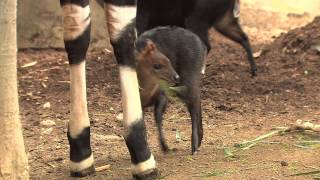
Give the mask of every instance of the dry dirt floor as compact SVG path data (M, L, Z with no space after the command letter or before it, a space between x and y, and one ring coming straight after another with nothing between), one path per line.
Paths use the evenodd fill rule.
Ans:
M165 114L164 128L169 146L177 150L166 155L161 152L157 139L157 134L152 115L152 109L147 109L145 116L147 127L149 145L157 161L161 175L160 179L273 179L320 179L320 134L310 131L281 133L241 148L240 143L273 132L273 128L292 126L298 119L320 125L320 17L314 20L306 14L302 15L291 14L284 16L274 13L243 7L241 23L251 39L258 67L258 75L255 79L250 76L245 52L239 45L223 37L212 30L209 35L213 46L207 62L207 71L203 78L201 89L203 116L204 138L200 151L196 156L191 156L190 138L191 128L190 118L182 102L172 100ZM66 133L66 125L69 118L69 105L70 107L68 65L65 52L61 50L48 49L44 50L25 49L20 51L18 57L19 89L22 121L24 130L25 143L29 158L31 179L70 179L68 168L68 145ZM106 170L82 179L131 179L130 158L122 136L123 126L118 116L121 112L119 81L117 66L112 54L105 50L97 50L89 53L87 60L87 79L89 115L92 127L91 132L92 147L97 166L112 165Z

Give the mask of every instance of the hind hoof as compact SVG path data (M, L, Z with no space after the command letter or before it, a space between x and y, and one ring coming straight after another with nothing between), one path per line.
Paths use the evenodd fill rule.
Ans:
M253 78L257 76L257 69L253 69L253 71L252 69L250 73L252 78Z
M71 170L70 175L73 177L84 177L89 175L94 174L95 170L94 166L92 166L88 168L81 171L76 172L72 172Z
M168 153L170 151L169 147L165 144L162 144L161 147L162 152L164 153Z
M158 178L160 176L160 172L156 169L152 169L148 171L141 174L133 174L133 178L136 180L150 180Z

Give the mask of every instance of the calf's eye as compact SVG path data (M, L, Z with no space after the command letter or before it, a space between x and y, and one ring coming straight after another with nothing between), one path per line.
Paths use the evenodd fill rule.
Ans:
M157 70L163 69L161 68L164 67L160 64L153 64L153 68Z

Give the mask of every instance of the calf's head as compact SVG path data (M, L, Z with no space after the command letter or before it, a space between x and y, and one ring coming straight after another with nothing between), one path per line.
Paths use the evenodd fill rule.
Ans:
M180 81L180 77L179 76L172 66L172 65L169 59L161 52L159 50L154 42L148 39L143 45L143 47L136 51L137 70L146 77L143 78L151 78L156 81L158 81L157 83L164 81L170 85L174 85Z

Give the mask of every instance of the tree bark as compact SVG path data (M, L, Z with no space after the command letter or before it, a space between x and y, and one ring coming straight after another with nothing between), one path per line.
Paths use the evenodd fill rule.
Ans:
M17 86L17 50L16 27L16 18L17 0L0 0L0 179L10 180L21 179L29 179L28 170L28 163L23 140L21 124L19 117L18 95Z

